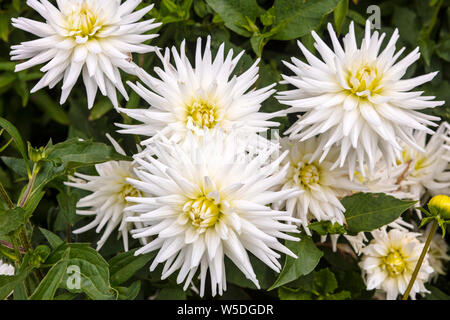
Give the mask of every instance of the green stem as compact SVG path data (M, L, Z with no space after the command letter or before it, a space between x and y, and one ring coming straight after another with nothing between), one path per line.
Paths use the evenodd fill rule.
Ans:
M427 29L426 32L427 39L429 37L437 21L438 15L441 7L443 3L443 0L440 0L436 6L434 11L433 14L430 24Z
M38 168L36 163L33 168L33 172L28 183L27 188L22 199L19 204L19 207L24 207L30 196L34 182L35 179L38 171L37 168Z
M26 204L31 194L35 179L39 170L39 168L37 164L35 162L32 173L27 186L26 191L25 191L23 196L19 203L19 207L23 208ZM31 245L27 235L26 232L25 225L20 231L18 235L20 243L25 251L26 252L27 252L31 249Z
M31 248L31 246L29 242L28 238L26 234L25 228L22 228L22 229L19 234L19 238L23 248L26 251L24 252L28 252Z
M418 274L430 245L436 230L438 224L437 220L434 220L432 226L432 227L427 237L427 239L415 268L410 281L406 290L403 296L402 300L407 300L409 296L411 290L413 286Z
M20 253L19 246L16 239L15 240L13 236L12 239L13 248L16 256L16 257L20 258L16 261L16 265L17 269L19 269L21 264L21 258L20 260L21 255Z
M9 196L0 181L0 196L8 207L8 208L12 210L14 208L14 204Z

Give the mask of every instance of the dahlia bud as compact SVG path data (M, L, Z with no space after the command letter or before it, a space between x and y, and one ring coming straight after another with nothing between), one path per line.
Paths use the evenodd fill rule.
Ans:
M435 196L429 201L428 206L431 212L439 215L444 219L450 219L450 197L445 195L439 195Z

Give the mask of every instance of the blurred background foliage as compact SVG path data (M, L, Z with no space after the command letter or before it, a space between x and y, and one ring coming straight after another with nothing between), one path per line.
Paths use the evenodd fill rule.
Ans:
M290 74L281 61L289 61L291 56L303 58L296 42L301 40L311 51L315 51L311 31L315 30L325 41L330 40L325 26L331 22L340 35L347 33L350 21L354 20L358 39L362 39L365 20L373 14L369 6L378 5L381 15L381 32L385 32L388 39L396 27L400 30L398 49L406 46L405 55L419 45L422 58L408 69L407 78L437 70L441 72L421 89L428 95L435 95L438 100L450 101L450 37L448 32L450 27L450 0L388 0L384 1L364 0L155 0L155 8L146 16L164 23L156 32L161 35L150 43L161 48L174 46L178 48L182 40L187 40L188 57L194 54L196 38L212 35L212 46L215 51L223 41L236 53L242 50L246 52L236 70L237 75L251 65L256 58L260 57L260 77L256 85L259 88L281 80L281 73ZM99 96L93 109L88 111L84 87L81 83L75 87L67 103L62 106L58 104L60 92L58 87L52 90L45 89L33 94L28 93L42 75L38 67L14 74L15 63L9 61L10 46L32 39L32 36L12 27L10 21L12 17L22 16L42 20L27 4L25 0L0 0L0 116L6 118L18 128L24 140L36 147L45 146L50 139L56 143L75 137L107 143L105 133L110 133L125 146L129 155L136 151L137 137L115 135L115 123L132 121L116 112L108 99ZM300 279L296 284L297 292L286 287L279 291L280 297L337 298L368 298L372 293L366 292L360 275L354 259L332 252L330 248L323 247L324 256L319 267L325 268ZM54 232L64 238L79 224L80 217L75 215L74 205L82 193L74 189L69 195L63 191L62 180L57 179L49 187L32 219L33 223ZM162 288L158 298L186 298L186 293L176 286L174 279L163 282L152 277L146 268L138 272L133 279L144 279L138 297L146 298ZM230 286L224 298L277 297L277 291L257 292L241 278L239 272L230 272L229 278ZM1 162L0 167L0 180L10 194L17 198L26 181ZM146 55L136 55L134 61L154 75L153 68L159 64L157 56L151 53ZM111 238L100 253L108 260L122 250L122 242ZM130 101L120 100L121 105L127 108L144 108L148 105L129 89ZM99 237L93 231L79 236L69 236L68 240L80 242L95 242ZM449 277L440 280L433 292L434 296L450 292ZM425 112L441 116L443 120L450 121L450 107L448 103L444 106ZM263 111L276 111L283 107L272 97L263 104ZM262 284L267 288L275 281L275 274L265 269L266 275ZM282 133L297 117L293 116L279 119ZM12 144L2 152L2 156L18 156ZM11 137L3 134L0 138L0 146L6 145ZM43 239L39 232L33 232L33 240L37 243ZM286 90L286 85L278 84L276 90ZM325 289L319 288L324 282L332 284ZM124 75L124 81L137 79ZM93 173L92 167L86 171ZM150 1L144 0L142 6Z

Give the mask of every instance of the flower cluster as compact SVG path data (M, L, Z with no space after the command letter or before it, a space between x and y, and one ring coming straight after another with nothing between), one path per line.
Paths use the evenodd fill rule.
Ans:
M45 63L41 69L45 74L31 92L62 82L61 104L65 102L81 73L86 88L88 107L92 107L98 90L111 100L117 111L139 123L117 123L119 133L145 137L130 161L110 161L96 165L97 176L75 173L65 185L89 192L77 204L77 215L95 216L90 223L73 232L77 234L93 229L103 234L97 244L97 250L101 249L113 231L118 230L127 251L130 246L128 234L141 241L136 255L157 251L150 272L163 263L161 279L177 274L176 281L187 290L199 277L201 297L205 294L208 272L213 296L227 290L225 259L230 260L257 288L261 287L250 258L254 257L276 272L281 272L280 254L298 258L281 240L299 241L292 233L305 232L311 236L309 225L312 221L329 221L333 224L346 225L345 209L340 199L358 192L383 192L400 199L417 200L423 204L429 195L450 193L450 126L445 122L434 132L438 118L417 111L426 108L433 108L444 103L412 89L434 79L435 72L409 79L402 79L406 71L420 56L418 48L399 60L403 50L395 50L399 35L397 29L382 51L384 34L372 33L369 21L361 45L357 44L353 22L341 45L332 27L328 26L332 49L314 32L315 46L321 58L316 57L299 42L299 46L308 63L294 57L285 65L295 74L283 76L284 82L295 88L277 94L279 102L291 107L272 113L263 112L262 104L275 93L275 84L256 89L259 59L246 70L235 70L244 52L227 51L222 43L214 56L209 35L204 48L198 38L193 64L187 56L185 40L179 46L163 50L144 43L158 35L146 33L160 26L152 19L139 22L153 7L149 6L135 11L141 1L59 0L56 7L46 0L27 0L28 4L45 19L45 23L23 18L13 19L14 26L40 37L13 47L11 54L14 60L28 60L17 65L16 72ZM411 232L411 225L401 219L368 234L344 235L361 259L360 265L368 290L380 289L392 300L404 292L423 247L419 233ZM444 274L443 261L449 259L446 246L437 241L421 269L410 296L426 292L424 285L433 273ZM121 80L120 70L138 77L136 83L126 82L149 106L136 109L119 108L116 89L127 99L127 92ZM261 136L280 124L272 119L296 112L299 118L278 142ZM163 66L154 68L155 76L132 62L132 53L148 53L153 50ZM117 142L108 136L117 152L127 155ZM336 249L338 236L334 235L331 240Z

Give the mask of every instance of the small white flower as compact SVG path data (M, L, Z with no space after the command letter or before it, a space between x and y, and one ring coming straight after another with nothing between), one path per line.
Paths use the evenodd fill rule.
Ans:
M15 268L11 265L7 263L3 262L0 258L0 275L7 276L14 276L15 272Z
M411 194L411 199L419 201L426 195L450 194L450 151L445 138L450 137L450 131L447 123L443 123L427 143L426 140L426 133L421 131L414 132L414 136L418 144L424 151L422 152L405 145L402 155L397 161L397 163L407 167L400 183L400 192Z
M319 221L326 220L343 225L345 221L344 213L345 209L339 199L351 194L357 190L365 190L362 186L349 180L347 169L343 168L333 168L333 163L337 157L338 149L331 150L324 161L320 162L315 157L321 150L319 146L319 139L312 138L304 142L297 142L289 141L286 137L281 140L282 149L290 151L288 155L282 163L289 166L289 170L287 175L282 184L281 190L290 189L295 189L303 192L297 197L289 199L278 204L280 206L284 208L295 217L300 219L305 230L309 233L308 224L310 220L315 219Z
M82 74L87 93L88 105L91 109L98 89L117 106L116 87L127 100L128 96L122 82L119 69L133 75L135 66L131 61L133 53L145 53L154 51L154 47L142 43L157 36L153 34L142 34L159 26L159 23L153 23L154 19L142 22L138 22L144 15L152 9L153 5L148 6L138 11L132 12L141 2L141 0L127 0L121 4L121 0L57 0L57 8L47 0L28 0L27 4L35 10L45 19L45 23L22 17L12 19L13 26L36 35L39 39L22 43L12 47L12 60L29 60L16 65L16 72L24 70L39 64L46 63L40 70L46 73L31 92L35 92L47 86L52 88L63 79L61 105L66 101L80 74Z
M373 172L368 172L365 176L360 173L362 172L356 171L354 173L354 178L360 183L367 187L370 192L377 193L385 193L390 195L400 189L399 182L402 178L406 169L406 165L401 165L394 167L387 166L382 154L378 152L377 156L377 160ZM363 168L368 169L367 164Z
M430 244L428 255L429 264L434 270L431 276L431 281L436 281L439 275L445 275L447 271L444 264L448 261L450 261L450 255L448 255L448 245L446 241L442 237L439 233L435 233ZM421 236L418 238L423 242L425 242L429 233L431 228L431 224L424 230L420 230Z
M395 300L399 294L404 294L423 248L424 244L420 242L417 238L420 234L393 229L387 232L385 226L379 230L372 231L371 233L374 238L366 247L362 249L363 257L359 264L367 286L367 290L380 289L384 291L388 300ZM410 294L411 299L415 299L417 293L427 293L424 283L428 281L430 276L433 272L433 268L429 266L428 254L424 260Z
M69 177L73 182L66 182L65 185L92 192L91 194L79 200L77 204L77 208L87 208L84 210L76 210L77 214L85 216L95 216L94 220L85 226L73 231L74 234L83 233L96 227L96 232L100 233L104 228L103 235L97 243L97 250L100 250L113 231L118 227L119 237L122 236L125 251L128 251L128 232L132 228L132 224L126 222L126 218L133 215L133 212L124 210L128 203L125 197L132 196L138 196L142 193L127 182L127 178L136 178L134 171L134 164L129 161L110 161L95 165L98 176L90 176L79 173L75 173L75 177ZM107 134L119 154L125 155L123 149Z
M341 46L331 25L328 28L334 51L329 48L314 31L315 47L324 61L314 57L300 42L298 43L309 64L292 57L293 64L285 63L296 75L284 76L285 82L294 85L296 89L279 93L280 102L292 106L287 112L306 112L287 132L292 139L305 140L318 135L320 140L319 147L323 159L335 144L341 149L337 164L341 166L348 162L352 174L358 161L361 174L366 175L364 164L368 164L370 172L374 169L377 152L381 151L389 165L394 166L396 157L400 155L402 150L399 140L422 151L412 134L412 128L433 134L425 125L434 126L433 121L440 118L421 113L416 110L443 105L444 101L431 101L435 97L423 96L421 91L409 92L414 88L433 79L436 72L405 80L401 80L409 66L421 57L418 48L396 63L405 48L396 53L395 44L399 37L397 28L384 50L380 51L385 34L379 35L377 30L372 35L370 29L371 23L367 21L364 38L359 49L357 45L352 21L349 32L344 38L344 47Z
M268 161L277 148L269 148L256 155L251 155L245 152L246 148L234 134L222 134L217 130L205 132L200 140L191 133L187 136L190 148L184 149L181 145L166 140L156 140L147 148L155 149L142 158L135 157L141 168L136 172L140 180L128 179L136 188L152 196L128 197L128 201L138 203L127 209L141 214L127 220L144 223L145 227L131 231L134 238L154 237L152 241L137 251L137 255L159 250L150 268L151 272L161 263L165 263L162 272L163 280L179 269L177 283L185 282L184 290L188 288L195 274L199 269L200 287L200 296L204 295L207 272L209 271L213 296L226 290L224 257L228 257L238 268L241 272L259 288L257 277L250 262L247 250L275 271L279 272L281 268L278 251L296 257L293 253L279 242L277 238L296 240L284 232L299 232L293 222L297 221L287 213L270 209L269 204L297 194L296 190L270 191L284 179L288 167L279 170L279 164L285 154L272 162ZM155 154L156 158L148 155Z
M213 60L210 47L210 37L208 36L206 46L203 53L201 38L197 42L195 61L195 67L192 66L185 53L185 41L181 43L180 53L173 46L172 54L175 65L170 63L170 51L167 47L164 57L159 54L164 70L158 67L154 69L160 79L155 78L139 68L138 75L149 89L140 83L127 83L151 106L147 109L118 109L143 124L136 125L116 124L121 128L120 133L136 134L151 137L160 132L170 139L176 142L183 142L188 132L203 133L204 129L220 128L225 131L240 130L248 136L255 133L266 132L269 127L278 126L279 122L267 121L272 118L283 114L282 110L276 113L267 113L259 112L262 103L275 92L271 88L276 84L257 90L251 89L258 78L258 60L247 70L239 76L233 75L233 71L244 53L243 51L234 58L232 49L224 58L224 44L221 45ZM150 139L142 143L147 144L154 139Z

